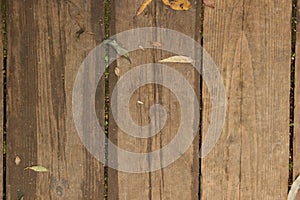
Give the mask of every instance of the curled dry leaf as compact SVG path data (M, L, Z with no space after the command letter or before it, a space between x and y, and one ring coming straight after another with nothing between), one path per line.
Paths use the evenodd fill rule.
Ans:
M190 2L188 1L190 0L162 0L162 1L165 5L169 6L174 10L190 10L188 9L192 8L192 6Z
M189 58L191 57L183 56L171 56L171 57L158 61L161 63L193 63L193 59Z
M203 0L203 4L206 6L211 8L215 8L215 1L213 0Z
M15 160L15 164L18 166L21 162L21 158L18 156L16 156Z
M46 168L42 166L29 166L31 167L26 167L25 170L28 169L29 169L36 172L46 172L50 171Z
M152 1L153 0L144 0L140 7L139 8L136 13L136 16L140 15L145 9Z

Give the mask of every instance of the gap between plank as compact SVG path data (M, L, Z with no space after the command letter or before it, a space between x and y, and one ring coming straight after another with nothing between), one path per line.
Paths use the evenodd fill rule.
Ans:
M109 121L110 101L109 82L109 67L108 65L109 59L106 59L106 64L105 62L106 67L105 76L105 115L104 119L105 119L104 125L105 127L105 136L106 134L105 143L105 157L104 176L104 200L108 200L108 166L108 143L109 125ZM105 0L105 18L104 16L105 24L105 39L108 39L110 36L110 20L111 8L111 4L110 0ZM109 55L108 48L106 51L106 56L108 56Z
M294 100L295 96L294 92L295 86L295 67L296 53L295 55L296 47L296 30L297 20L296 16L297 10L296 6L297 4L297 0L293 0L292 5L291 29L291 64L290 71L291 69L290 80L290 117L289 115L290 122L289 133L290 131L289 151L289 174L288 187L288 191L289 191L293 182L293 149L294 129L294 112L295 102Z
M200 68L200 77L199 100L200 108L199 112L201 117L200 116L199 127L199 153L200 153L202 142L202 131L203 107L202 95L203 87L203 81L204 81L201 75L203 71L202 70L202 65ZM199 13L199 15L197 15L197 18L200 17L199 24L200 22L200 33L199 37L201 47L203 48L203 42L204 24L204 16L205 8L203 4L203 0L200 0L200 6L197 7L197 9L196 13ZM202 160L200 156L199 155L199 159L198 184L198 199L200 200L201 198L201 176ZM199 33L196 32L195 35L197 36ZM202 54L201 52L201 55L203 58ZM198 28L194 29L197 30L197 29Z
M3 186L3 192L2 197L3 195L3 200L6 200L6 138L7 123L6 114L6 107L7 103L6 99L7 91L6 79L7 69L7 27L6 22L7 24L6 17L6 1L2 0L1 3L2 29L2 42L3 46L2 53L3 53L2 58L3 65L2 72L2 84L3 100L2 104L3 108L3 120L2 124L3 128L3 142L2 146L3 154L3 164L2 168L3 172L3 183L2 188Z

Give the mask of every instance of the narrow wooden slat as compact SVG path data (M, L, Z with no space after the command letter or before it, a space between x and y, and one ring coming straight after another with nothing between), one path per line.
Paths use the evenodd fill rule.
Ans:
M237 1L233 0L224 2L217 0L215 9L206 8L204 20L204 47L216 62L223 77L228 99L227 115L222 134L217 144L209 155L203 159L201 171L201 199L287 199L288 177L289 137L288 131L289 123L290 33L290 24L291 2L253 1ZM208 91L205 89L203 93L203 103L204 107L203 116L203 139L209 123L210 109L211 104Z
M1 177L0 183L1 187L0 188L0 194L3 194L3 183L4 177L3 170L3 154L5 150L5 144L3 143L4 133L4 122L3 124L4 116L4 96L5 98L3 91L4 87L3 80L3 71L2 72L0 75L0 98L1 102L0 109L0 120L2 124L2 126L0 130L0 142L1 146L0 151L1 155L0 156L0 179ZM5 32L5 30L3 30L3 25L2 27L2 32L0 36L0 52L1 58L0 67L2 70L4 69L4 55L5 41L3 41L3 37ZM0 20L4 24L3 15L5 16L5 4L4 6L2 1L1 5L1 9Z
M296 51L295 72L295 81L294 96L295 94L294 101L294 106L295 104L294 113L294 131L293 152L293 180L295 180L300 174L300 100L300 66L300 23L297 23L296 32ZM297 22L299 22L300 20L300 1L297 1L297 14L296 12L297 18ZM299 191L296 200L300 200L300 196Z
M198 190L199 160L198 156L199 140L197 136L193 143L182 157L169 166L150 173L134 174L121 172L117 172L112 169L108 175L108 180L111 176L115 180L109 183L108 192L108 199L198 199ZM158 85L150 84L137 89L131 98L129 106L131 116L136 123L140 126L144 126L150 123L148 115L148 111L153 104L159 104L164 106L167 110L168 118L164 127L158 134L148 139L137 139L126 135L110 117L110 125L109 134L112 139L119 147L132 152L148 152L157 150L168 144L176 135L180 121L180 106L175 96L166 88ZM199 39L200 24L196 27L197 20L200 15L197 6L200 6L198 1L193 1L193 8L188 11L175 11L165 5L160 1L153 1L145 10L142 14L134 18L136 11L142 2L141 0L131 1L122 0L120 1L112 1L112 15L113 19L111 23L113 33L117 33L135 28L146 27L163 27L179 31L195 39ZM129 53L133 63L131 64L124 58L117 59L117 66L120 71L120 77L134 68L142 64L157 62L172 55L170 52L165 52L152 48L150 49L139 50ZM182 74L190 83L195 90L199 95L199 77L188 64L183 65L177 64L169 65L168 65ZM157 80L164 80L168 75L158 69L154 72ZM159 41L159 35L147 38L141 38L149 43L158 41L164 46L164 41ZM199 110L190 110L190 113L199 112ZM133 84L139 84L141 81L133 81ZM184 43L177 47L183 48ZM147 73L140 76L146 77ZM137 39L140 39L137 34ZM111 92L113 88L111 85Z
M95 0L87 1L75 0L73 1L7 1L8 13L8 53L7 82L8 92L7 121L7 199L21 199L22 195L26 199L95 199L103 196L103 165L93 158L87 151L79 139L74 125L72 113L72 91L74 82L79 66L90 50L104 39L104 4ZM23 168L32 165L40 165L49 169L49 173L37 173ZM104 105L104 89L100 89L96 97ZM104 122L104 106L98 106L100 114L98 119ZM22 161L17 166L14 160L18 155ZM85 27L85 31L80 36L76 32ZM104 87L103 81L100 87Z

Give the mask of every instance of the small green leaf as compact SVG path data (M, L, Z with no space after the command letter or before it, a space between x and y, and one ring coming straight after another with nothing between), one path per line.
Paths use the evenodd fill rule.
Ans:
M122 56L128 60L131 65L132 63L131 58L130 58L128 50L127 50L120 45L116 40L112 39L106 39L108 40L104 40L103 43L104 44L109 45L115 50L118 55Z
M46 168L42 166L32 166L30 167L26 167L25 170L28 169L38 172L46 172L50 171Z

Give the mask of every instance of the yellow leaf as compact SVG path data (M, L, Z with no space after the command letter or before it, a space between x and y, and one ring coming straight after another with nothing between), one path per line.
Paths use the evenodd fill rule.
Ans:
M188 9L192 8L192 6L190 2L188 1L190 0L162 0L162 2L166 5L171 7L172 9L177 10L190 10Z
M189 58L191 57L183 56L174 56L158 61L161 63L193 63L193 59Z
M33 166L29 167L26 167L25 170L28 169L32 170L36 172L46 172L50 171L46 168L42 166Z
M145 9L152 1L153 0L144 0L142 4L139 8L136 13L136 16L140 15Z

